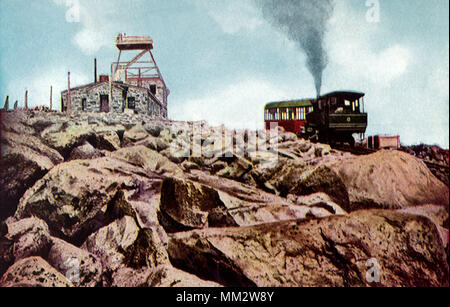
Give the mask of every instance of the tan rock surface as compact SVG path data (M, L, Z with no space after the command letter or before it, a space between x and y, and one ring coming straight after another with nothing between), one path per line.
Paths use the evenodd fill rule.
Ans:
M347 188L351 204L351 208L343 208L349 210L354 210L364 208L372 208L399 209L417 205L432 204L440 205L448 207L449 203L449 189L433 175L424 163L417 159L405 153L397 151L381 151L374 154L347 159L331 167L339 176Z
M311 286L448 286L448 266L444 249L435 226L430 220L421 217L386 211L357 211L349 216L331 217L316 220L283 222L258 226L223 229L209 229L175 234L171 235L168 250L172 263L179 267L206 279L212 280L230 286L260 286L264 287ZM371 259L376 259L380 266L380 283L372 283L366 278L369 268L366 262Z

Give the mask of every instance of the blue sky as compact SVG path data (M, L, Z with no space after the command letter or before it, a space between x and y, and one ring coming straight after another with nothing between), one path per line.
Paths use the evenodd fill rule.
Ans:
M154 55L171 91L169 99L169 117L178 120L206 120L214 125L223 124L233 128L262 128L263 107L269 101L309 97L315 96L314 82L306 67L306 60L302 51L282 33L274 28L264 19L252 0L78 0L80 7L79 22L69 22L66 17L77 0L0 0L0 94L3 102L6 95L10 96L11 106L16 99L23 105L25 88L29 89L30 105L49 104L49 87L54 85L54 105L59 106L59 92L65 89L67 71L71 71L73 85L77 85L91 82L93 78L93 58L98 57L100 73L108 73L117 56L113 38L120 32L130 35L151 35L155 41ZM370 22L366 17L368 10L365 0L335 0L335 10L329 24L325 43L329 57L329 64L324 73L323 93L344 88L366 92L366 109L370 118L368 134L400 134L404 144L429 143L449 148L449 0L379 0L380 15L379 22Z

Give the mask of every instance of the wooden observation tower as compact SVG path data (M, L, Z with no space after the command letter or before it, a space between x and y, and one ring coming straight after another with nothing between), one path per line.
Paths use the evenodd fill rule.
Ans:
M127 84L150 89L153 93L161 98L161 102L165 103L169 94L167 87L153 55L152 50L154 47L154 43L152 38L148 36L127 36L123 34L119 34L116 39L116 46L119 50L117 62L114 62L111 67L111 71L112 81L117 82L123 82ZM133 57L127 61L120 61L125 52L132 54ZM145 55L149 55L149 58L145 59Z

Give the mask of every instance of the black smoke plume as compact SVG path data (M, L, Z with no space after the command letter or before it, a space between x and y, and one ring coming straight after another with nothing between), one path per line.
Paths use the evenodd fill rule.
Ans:
M287 34L288 38L299 44L306 54L307 58L307 67L314 78L317 94L319 97L321 90L323 72L328 63L328 58L324 43L324 39L327 27L328 21L332 15L334 6L332 0L255 0L257 4L261 9L264 17L267 20L274 26Z

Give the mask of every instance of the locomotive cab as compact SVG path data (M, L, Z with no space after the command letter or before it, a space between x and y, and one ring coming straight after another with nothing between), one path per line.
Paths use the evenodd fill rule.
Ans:
M367 128L368 118L367 114L361 111L363 108L365 94L357 92L342 92L334 92L320 97L313 102L314 111L307 115L307 125L306 129L311 138L315 138L318 141L327 143L342 142L348 143L354 147L355 141L352 134L364 134Z

